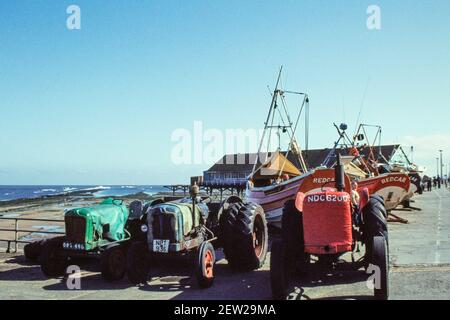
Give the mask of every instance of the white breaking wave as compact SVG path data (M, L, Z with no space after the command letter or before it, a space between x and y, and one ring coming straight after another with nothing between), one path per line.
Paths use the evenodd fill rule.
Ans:
M111 189L111 187L107 186L97 186L95 187L83 189L85 191L89 191L104 190Z
M70 187L66 187L64 188L63 189L64 193L65 192L77 190L77 188Z
M33 191L34 194L37 194L45 192L56 192L56 190L54 189L40 189L42 190Z

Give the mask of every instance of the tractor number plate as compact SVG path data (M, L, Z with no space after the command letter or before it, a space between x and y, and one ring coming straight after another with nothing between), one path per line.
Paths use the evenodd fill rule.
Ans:
M168 253L169 251L169 240L162 240L157 239L153 240L153 251L155 252Z

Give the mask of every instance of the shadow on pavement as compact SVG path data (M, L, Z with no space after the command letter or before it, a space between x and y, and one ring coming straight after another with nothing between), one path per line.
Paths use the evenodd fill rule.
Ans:
M0 281L19 281L23 282L30 281L44 281L48 279L42 272L39 266L35 266L29 265L31 266L24 266L8 270L2 271L0 273Z

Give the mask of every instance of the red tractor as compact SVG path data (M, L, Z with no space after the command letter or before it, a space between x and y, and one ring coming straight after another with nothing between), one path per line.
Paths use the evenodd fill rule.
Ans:
M271 252L270 270L272 294L275 299L286 299L289 282L289 277L294 271L305 273L319 265L329 270L337 267L342 255L346 253L354 253L364 246L365 250L364 256L356 262L352 259L354 269L366 268L366 272L373 273L374 285L374 295L376 299L388 299L388 271L389 265L386 211L382 197L375 195L370 196L367 189L354 190L349 178L345 173L340 161L339 154L337 164L334 170L334 179L328 179L323 185L321 189L305 193L299 191L295 200L286 201L283 211L281 239L277 239L272 243Z

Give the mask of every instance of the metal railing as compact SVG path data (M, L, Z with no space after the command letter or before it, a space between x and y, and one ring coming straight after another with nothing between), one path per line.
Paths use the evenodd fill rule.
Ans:
M65 221L61 219L53 219L31 218L9 217L0 217L0 221L7 220L14 221L14 229L11 228L7 229L0 226L0 232L14 232L14 239L4 239L0 238L0 242L7 242L7 248L6 253L11 253L11 243L14 243L14 252L18 252L18 243L29 243L34 241L27 240L23 240L19 239L19 233L27 233L56 234L54 235L60 234L64 234L64 232L43 230L37 229L19 229L19 221L30 221L49 222L53 222L62 223Z

